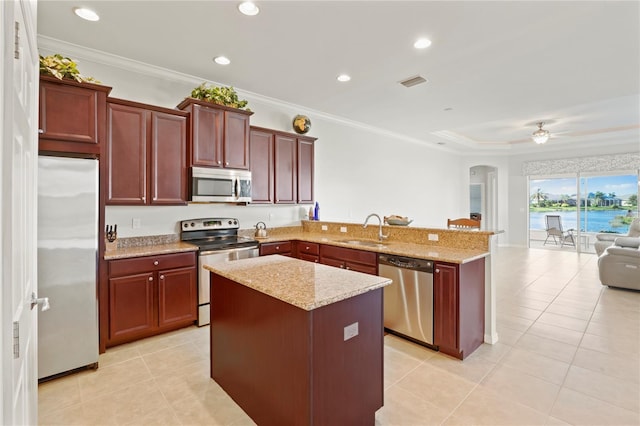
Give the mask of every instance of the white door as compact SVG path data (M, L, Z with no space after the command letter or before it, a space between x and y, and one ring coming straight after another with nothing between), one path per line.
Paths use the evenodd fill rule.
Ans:
M0 249L1 268L0 279L0 325L2 333L1 372L2 380L0 422L7 425L37 424L37 309L31 309L30 301L32 293L37 290L36 269L37 155L38 58L36 40L37 5L35 0L5 0L0 3L0 15L2 26L2 42L1 53L3 61L0 77L0 110L2 117L0 130L2 137L0 152L0 205L0 226L2 245Z

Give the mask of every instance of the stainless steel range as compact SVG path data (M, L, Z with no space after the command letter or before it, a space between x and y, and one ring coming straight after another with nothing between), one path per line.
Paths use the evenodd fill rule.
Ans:
M181 221L181 240L199 246L198 259L198 305L198 326L208 325L210 321L210 272L203 268L205 264L211 265L246 258L259 256L259 243L255 240L238 236L239 222L236 218L202 218Z

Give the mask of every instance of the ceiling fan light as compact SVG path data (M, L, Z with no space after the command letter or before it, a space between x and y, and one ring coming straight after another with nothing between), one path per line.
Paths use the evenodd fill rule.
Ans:
M533 141L537 144L543 144L547 142L550 136L550 132L541 128L545 124L541 122L537 124L539 128L534 133L533 131L532 137Z

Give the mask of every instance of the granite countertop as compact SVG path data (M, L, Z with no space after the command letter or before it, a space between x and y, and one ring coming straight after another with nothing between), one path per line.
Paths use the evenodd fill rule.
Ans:
M120 247L105 251L104 259L109 260L148 256L176 253L182 252L197 251L198 247L192 244L182 242L165 243L159 243L147 245Z
M381 242L364 238L350 237L347 235L323 234L304 232L294 232L294 233L274 235L266 238L259 239L259 243L264 243L294 240L339 246L349 248L387 254L459 264L470 262L488 256L490 252L479 249L465 249L388 240ZM360 244L346 243L345 240L359 240L376 244L373 246Z
M390 279L291 258L278 255L267 256L238 260L227 263L203 266L208 270L253 289L308 311L346 299L391 284Z

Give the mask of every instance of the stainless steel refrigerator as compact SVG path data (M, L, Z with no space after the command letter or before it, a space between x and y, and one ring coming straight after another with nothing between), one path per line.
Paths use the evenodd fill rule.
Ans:
M38 313L38 375L39 379L87 366L97 366L98 356L97 262L98 242L98 160L41 156L38 160L38 298L49 298L50 309Z

